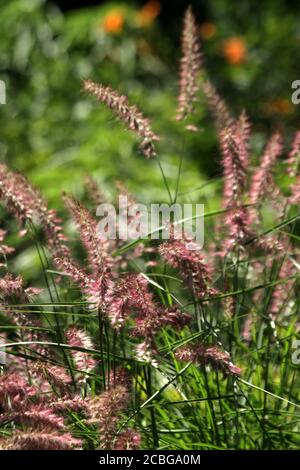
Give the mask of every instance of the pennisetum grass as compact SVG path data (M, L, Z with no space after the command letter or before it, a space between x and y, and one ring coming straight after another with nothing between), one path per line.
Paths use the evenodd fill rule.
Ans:
M9 219L14 219L22 235L35 242L41 266L40 291L28 286L21 276L11 273L10 256L15 249L6 242L7 231L0 229L0 340L6 349L7 361L2 367L0 378L0 449L112 449L123 450L139 448L175 449L298 449L300 442L299 373L295 346L299 333L299 237L297 229L299 194L299 131L295 135L285 163L290 184L289 193L279 188L274 174L283 153L283 138L277 131L269 137L258 166L254 166L251 147L251 128L245 111L235 118L213 85L203 64L195 15L190 7L184 16L177 111L176 117L189 139L189 130L198 131L188 120L191 114L196 120L199 94L205 97L215 125L216 137L219 141L223 173L220 209L205 213L207 240L203 248L189 249L192 242L187 234L179 240L174 236L178 222L173 220L170 239L164 242L145 239L127 243L118 240L108 241L97 233L96 206L107 199L92 177L86 178L85 184L91 210L71 195L63 195L64 204L76 227L76 245L64 235L63 222L23 175L0 165L0 198ZM127 98L108 86L86 80L83 89L102 103L138 137L142 154L157 160L170 201L184 203L196 192L199 203L204 186L192 189L188 194L180 192L180 178L184 171L183 157L175 181L165 177L161 161L163 143L152 129L150 122ZM136 199L118 183L118 192L125 193L132 205ZM267 223L265 215L268 205L276 207Z

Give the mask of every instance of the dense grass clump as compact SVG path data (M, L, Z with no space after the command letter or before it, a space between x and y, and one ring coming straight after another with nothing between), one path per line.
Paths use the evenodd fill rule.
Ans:
M0 231L1 274L0 285L1 340L7 352L0 379L0 445L2 449L134 449L138 448L179 449L299 449L300 386L298 365L299 297L298 207L300 200L300 178L298 174L300 140L297 132L288 155L284 160L284 137L277 131L268 138L259 164L254 166L251 145L251 126L244 110L236 118L217 92L204 69L194 14L189 7L184 18L179 98L174 116L185 129L187 141L203 124L197 120L197 107L206 105L212 113L220 149L223 177L206 183L215 185L221 203L217 209L205 211L205 242L202 248L186 233L176 236L180 220L171 220L169 240L153 239L150 235L128 242L120 238L108 239L97 229L96 208L102 202L112 202L90 176L86 181L82 202L67 194L62 195L66 211L62 219L23 175L0 165L0 197L5 213L5 230ZM184 161L180 161L175 182L167 178L161 159L163 140L152 129L152 122L123 96L108 86L85 80L84 89L109 108L139 140L142 155L157 162L169 202L183 204L189 202L193 190L180 194L180 181L184 176ZM28 245L34 245L41 267L40 286L27 286L20 272L16 274L8 256L15 250L4 238L11 233L26 238ZM126 217L138 201L118 182L114 194L127 197ZM278 173L285 171L285 184L278 185ZM200 187L196 202L203 203Z

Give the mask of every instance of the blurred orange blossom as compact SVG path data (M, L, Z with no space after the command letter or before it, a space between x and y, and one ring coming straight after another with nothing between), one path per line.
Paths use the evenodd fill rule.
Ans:
M223 42L222 50L226 60L230 64L235 65L239 65L245 62L247 53L246 44L243 38L237 37L230 37Z
M161 5L159 1L155 0L149 0L137 13L136 21L139 26L146 26L151 24L159 14L161 10Z
M285 115L290 114L293 112L293 106L290 100L289 100L285 98L278 98L270 101L264 104L264 110L266 114L271 114L276 113Z
M104 18L102 24L103 29L108 33L119 33L123 30L124 22L124 15L122 11L118 10L113 10L109 12L108 12Z

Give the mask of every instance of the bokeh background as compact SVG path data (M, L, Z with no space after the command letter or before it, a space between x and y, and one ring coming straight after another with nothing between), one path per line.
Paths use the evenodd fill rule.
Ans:
M27 0L0 0L1 35L0 50L0 79L5 81L7 88L7 104L0 106L0 159L14 169L22 170L42 191L49 200L51 206L62 209L61 191L70 191L81 198L83 191L83 179L87 173L92 174L105 192L110 193L114 179L122 179L141 202L167 199L157 164L147 161L139 154L137 142L107 110L82 92L82 79L90 78L110 86L129 96L130 103L135 103L152 119L154 129L162 138L159 149L166 175L171 183L177 179L178 163L183 155L182 175L179 189L181 193L189 192L190 198L199 198L199 193L190 191L220 176L219 153L216 135L204 104L199 100L196 120L200 130L187 140L183 126L175 121L180 41L183 12L191 3L198 21L205 66L211 79L234 113L246 109L253 124L252 148L255 160L260 154L266 136L277 127L284 132L286 145L299 125L299 107L291 103L291 82L300 78L300 14L297 2L280 0L238 0L191 1L177 0L168 1L150 0L118 2L107 1ZM200 197L215 200L218 194L211 185ZM25 267L31 264L23 261Z

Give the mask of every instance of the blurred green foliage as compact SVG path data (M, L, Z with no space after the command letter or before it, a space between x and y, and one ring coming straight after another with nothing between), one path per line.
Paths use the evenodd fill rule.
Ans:
M2 33L0 48L0 78L7 83L7 104L0 107L0 158L13 168L23 170L56 206L60 206L60 192L64 191L81 192L83 175L87 172L93 173L105 190L110 191L112 179L122 178L140 199L165 199L167 195L161 184L161 176L156 164L145 161L139 153L136 141L103 107L81 92L81 79L90 78L108 84L129 96L130 102L135 103L152 119L154 130L163 137L159 147L166 175L175 187L179 160L184 155L180 188L182 192L200 186L206 176L218 176L218 148L214 131L200 100L197 119L203 131L186 140L182 126L174 121L176 102L180 31L182 22L177 20L189 2L174 2L174 12L169 2L160 2L162 9L152 16L136 2L105 2L99 6L70 10L65 14L53 3L42 0L0 0ZM191 2L199 21L206 66L212 80L236 113L245 107L254 123L254 147L256 154L260 152L265 132L275 127L288 127L288 136L297 125L298 109L290 101L292 81L296 79L299 68L297 57L300 40L299 14L293 3L280 0L261 2L231 1L217 0L213 2Z
M216 133L201 96L195 120L201 131L187 135L183 125L175 120L180 35L182 14L189 1L160 2L162 10L158 17L149 15L134 2L104 2L101 6L71 10L64 14L55 3L44 0L0 0L1 28L0 57L0 79L5 81L7 88L7 104L0 107L0 161L6 162L11 168L22 170L50 201L50 206L62 210L61 191L69 191L82 199L84 175L91 173L111 199L114 179L122 179L140 202L168 201L168 195L156 162L147 160L139 153L137 141L104 107L82 92L82 79L90 78L110 86L129 96L130 103L136 103L152 121L154 129L162 138L158 146L163 168L174 197L180 169L178 189L181 202L196 201L206 204L206 212L219 207L219 154ZM205 65L212 81L236 115L245 107L253 123L252 150L256 159L260 154L266 135L278 127L284 131L287 145L293 131L298 127L299 108L291 104L291 82L300 78L298 55L300 40L300 21L296 3L279 0L252 1L216 0L212 2L191 0L199 22ZM1 227L8 228L10 245L17 248L9 268L37 286L44 282L37 250L29 234L22 238L18 237L16 226L1 207L0 212ZM254 353L244 345L243 362L246 358L251 380L261 385L264 371L260 361L264 360L265 351L261 345L265 323L255 322L254 329L259 347L254 343ZM286 372L290 354L288 345L281 365L285 371L279 384L279 369L274 367L270 373L286 397L293 398ZM286 432L286 444L292 435L297 443L298 429L293 427L290 433L283 428L282 421L270 421L270 416L264 415L264 424L276 426L279 448ZM253 448L257 448L257 418L255 413L253 428L243 427L244 433L237 432L237 439L253 441ZM195 384L195 398L199 399L199 370L194 370L186 383ZM290 182L283 177L284 166L279 164L275 179L284 190ZM184 410L183 406L174 415L174 422L170 420L163 403L160 412L170 428ZM245 307L241 302L242 316L252 311L260 313L261 306L253 306L246 298ZM203 404L202 414L204 434L211 433L208 425L210 416ZM266 406L264 395L259 392L253 408L259 410ZM66 233L71 235L78 259L81 252L73 236L72 226L66 225ZM290 328L280 324L282 338L292 338ZM181 399L175 388L168 392L168 399ZM197 435L200 421L196 415L192 437ZM182 448L190 443L188 433L183 433ZM171 437L176 448L178 435L172 431ZM213 231L207 224L206 231L208 242ZM278 420L287 411L278 406ZM166 336L169 349L174 338ZM267 365L265 388L269 389ZM190 420L190 403L185 410ZM158 376L159 386L163 384L163 376ZM178 283L173 286L177 298ZM298 387L292 376L292 387ZM230 433L233 426L229 415ZM267 216L272 215L268 207Z
M165 92L169 77L168 69L163 61L151 47L151 38L155 36L158 42L160 34L155 25L151 29L135 26L134 19L137 10L121 4L110 4L102 7L82 10L64 17L58 9L52 5L46 7L43 0L15 0L1 5L1 14L4 27L0 50L1 78L7 83L7 105L1 107L1 158L12 167L23 170L57 206L59 194L63 190L71 190L78 193L82 187L82 178L85 172L96 172L102 185L116 177L135 182L135 189L142 194L150 185L159 190L161 179L157 166L143 160L135 140L104 108L82 93L82 78L91 78L108 84L129 95L131 102L136 103L151 117L155 116L154 126L158 132L164 133L168 151L166 172L172 176L177 170L177 160L181 149L171 144L171 133L181 132L173 119L175 102L171 92ZM109 11L121 12L124 17L126 31L121 34L109 34L101 27L103 20ZM193 179L194 164L190 165L188 181ZM161 129L162 122L169 120L169 124Z
M263 2L256 0L250 2L244 1L238 2L219 0L210 3L210 15L216 27L216 34L210 41L206 41L205 50L208 60L208 67L212 77L216 77L216 83L231 105L237 110L245 107L255 124L267 129L284 124L294 127L298 126L299 111L291 102L291 83L300 76L299 62L297 57L300 44L300 14L295 2L283 0L267 0ZM224 42L230 37L239 37L245 42L246 52L245 60L240 64L233 65L224 60Z

